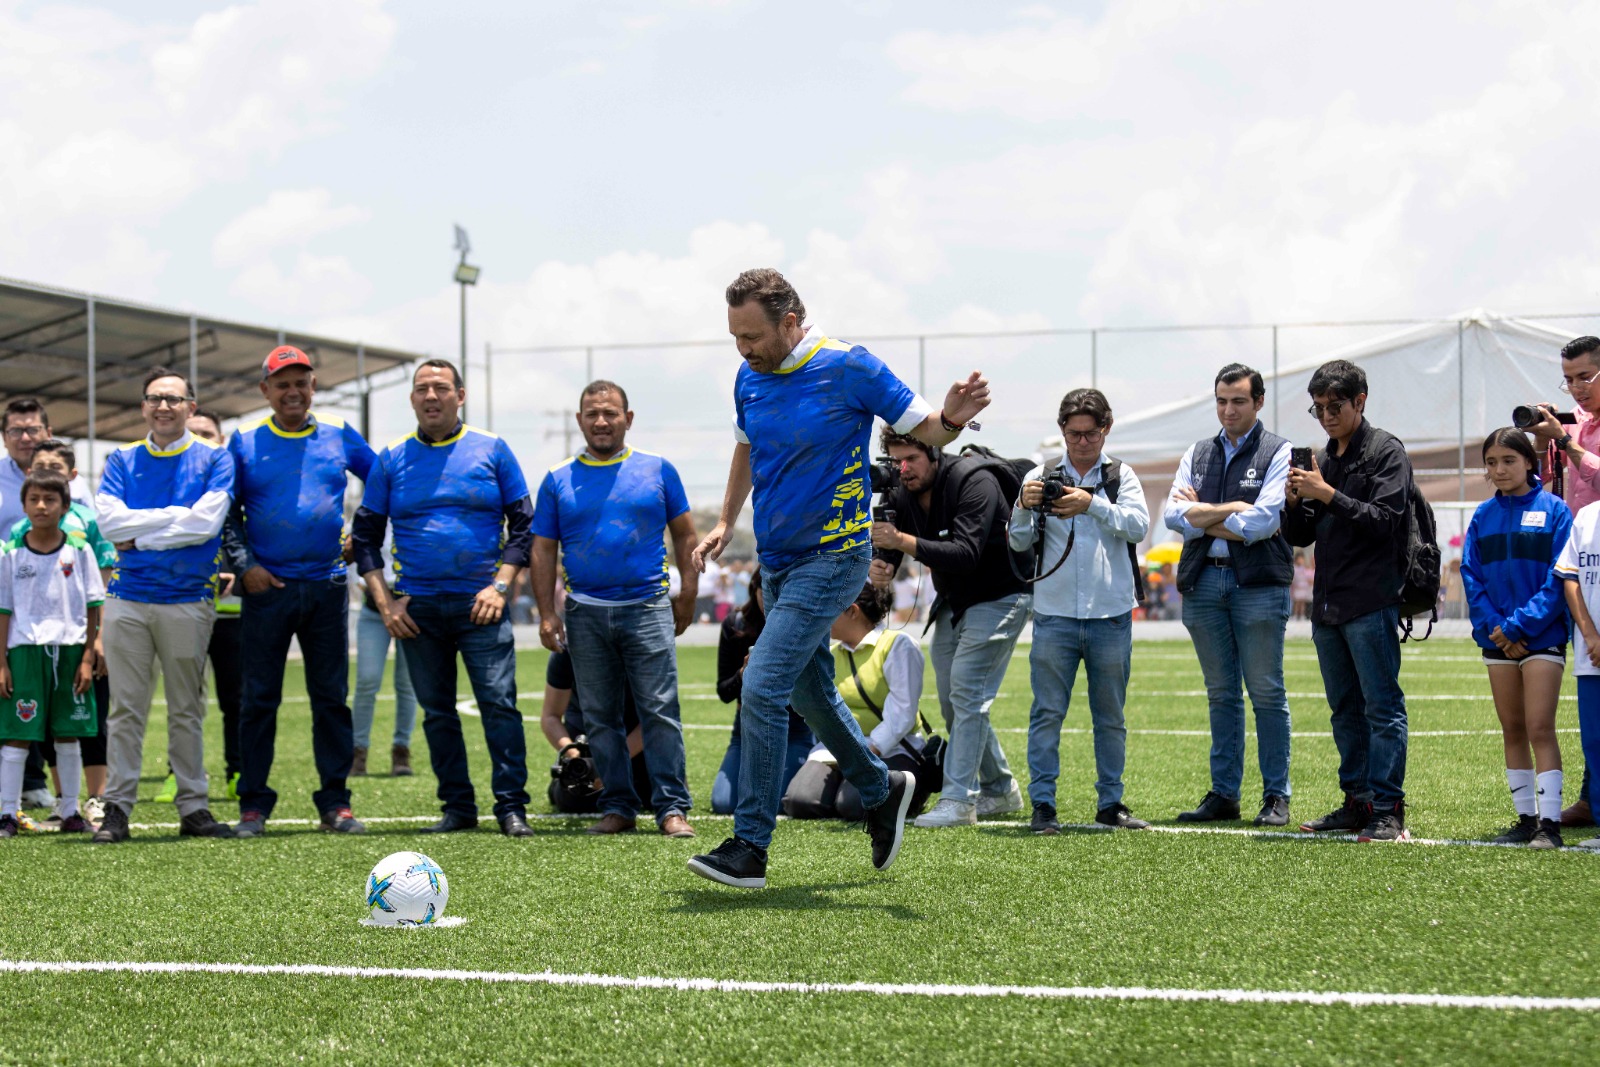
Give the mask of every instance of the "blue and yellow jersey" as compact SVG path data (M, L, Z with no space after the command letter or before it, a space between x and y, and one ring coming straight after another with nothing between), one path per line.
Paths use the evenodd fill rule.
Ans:
M343 575L341 555L347 473L365 481L377 456L355 428L332 416L312 415L300 431L283 431L270 416L235 431L227 445L236 465L235 507L242 512L242 534L253 564L259 564L281 579L319 581ZM239 555L237 544L232 551L237 564Z
M755 537L763 564L778 569L805 555L820 551L847 551L869 543L870 495L867 471L874 417L882 418L899 432L909 432L933 410L875 356L861 347L829 339L814 327L776 371L763 374L741 365L735 382L736 438L750 445Z
M60 528L70 536L78 533L92 552L100 569L111 569L117 565L117 554L113 544L100 533L94 509L74 499L60 523ZM23 518L14 525L4 546L13 548L20 545L24 536L32 528L31 519Z
M517 460L502 438L469 426L463 426L439 442L426 442L415 433L393 443L379 453L366 484L362 510L392 522L395 589L402 595L476 594L492 582L504 551L505 562L527 566L527 544L508 543L502 536L508 512L530 494ZM381 525L376 534L381 544Z
M635 603L663 594L669 589L665 535L666 525L690 510L680 477L671 463L654 454L630 448L607 460L598 460L581 453L550 470L541 483L536 502L533 524L534 535L561 542L569 590L578 598L611 603Z
M186 603L213 599L221 554L221 527L234 487L234 463L228 451L187 433L167 449L158 449L147 439L119 447L106 461L96 499L100 530L115 543L134 539L134 547L120 553L108 592L119 599L147 603Z

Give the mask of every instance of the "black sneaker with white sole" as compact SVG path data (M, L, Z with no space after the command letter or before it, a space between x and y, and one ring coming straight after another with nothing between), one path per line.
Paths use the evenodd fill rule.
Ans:
M1554 820L1542 819L1538 821L1538 828L1529 842L1530 849L1558 849L1565 846L1560 831L1560 823Z
M865 828L871 839L873 866L880 871L887 870L896 859L902 843L906 816L915 790L915 776L909 772L890 770L889 775L889 792L883 803L866 812Z
M708 854L692 856L687 865L689 870L704 878L735 888L764 888L766 884L767 852L736 836L729 838Z
M1494 838L1493 843L1505 845L1520 844L1526 844L1532 841L1539 828L1539 820L1536 815L1518 815L1518 821Z

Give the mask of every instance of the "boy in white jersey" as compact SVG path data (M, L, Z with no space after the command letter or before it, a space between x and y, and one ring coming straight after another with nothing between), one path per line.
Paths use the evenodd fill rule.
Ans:
M32 524L20 544L0 555L0 642L6 649L5 661L0 664L0 838L14 837L19 829L18 813L24 765L29 744L54 736L61 787L61 832L84 832L90 828L76 808L83 770L79 738L94 735L98 726L93 697L94 644L105 594L94 556L83 536L63 533L60 523L71 502L66 481L55 473L30 474L22 485L23 505Z
M1600 615L1600 502L1585 505L1574 518L1570 535L1554 566L1556 574L1564 580L1566 600L1575 631L1574 672L1577 681L1578 709L1581 747L1588 765L1600 765L1600 633L1594 620ZM1594 802L1596 778L1586 775L1590 796L1581 798ZM1579 847L1600 849L1600 837L1580 842Z

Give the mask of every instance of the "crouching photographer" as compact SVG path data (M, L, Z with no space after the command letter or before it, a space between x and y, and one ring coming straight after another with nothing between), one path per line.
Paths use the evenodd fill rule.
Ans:
M597 812L603 784L590 751L584 718L575 689L575 681L569 652L560 651L551 654L547 665L546 682L540 725L547 740L556 751L557 761L551 768L551 779L547 793L551 805L558 813L585 814ZM640 796L649 796L649 773L643 754L642 734L631 692L624 687L626 695L623 718L635 789Z
M928 616L936 631L931 650L941 711L949 734L939 803L915 821L918 827L945 827L975 824L979 816L1020 811L1021 795L990 720L990 711L1018 637L1031 616L1032 598L1009 557L1007 534L1013 495L1000 481L1007 476L1013 488L1020 483L1009 461L980 454L949 456L934 447L885 427L880 440L889 458L889 477L876 479L884 501L871 530L875 553L870 574L875 585L888 589L901 558L908 554L927 566L937 595Z

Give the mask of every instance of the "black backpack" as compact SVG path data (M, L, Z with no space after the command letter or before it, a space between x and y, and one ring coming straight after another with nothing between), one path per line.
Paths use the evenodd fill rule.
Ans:
M1402 640L1426 640L1438 618L1438 601L1441 584L1442 557L1438 542L1436 520L1432 509L1413 479L1409 484L1407 498L1408 509L1406 536L1400 564L1402 581L1400 611ZM1414 618L1428 614L1428 627L1423 636L1417 637L1413 634Z
M988 470L994 473L999 482L1005 499L1009 502L1015 502L1019 497L1024 478L1037 465L1030 459L1017 459L1005 457L986 446L979 444L966 444L954 458L959 459L971 459L975 461L969 468Z

